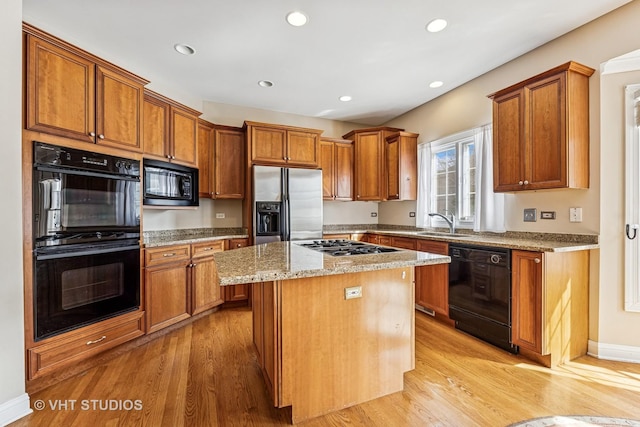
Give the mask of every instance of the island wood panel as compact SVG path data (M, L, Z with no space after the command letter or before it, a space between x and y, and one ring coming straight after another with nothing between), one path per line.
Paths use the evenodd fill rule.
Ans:
M276 407L292 406L292 422L298 422L402 390L404 386L404 373L415 367L414 292L414 276L413 267L280 281L276 282L276 300L273 305L276 309L277 329L275 342L281 346L279 378L273 382L280 385ZM345 300L345 287L362 286L362 297Z

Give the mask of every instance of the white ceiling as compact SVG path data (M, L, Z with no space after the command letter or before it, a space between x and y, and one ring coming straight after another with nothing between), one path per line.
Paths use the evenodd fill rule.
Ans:
M624 4L630 0L265 0L23 0L23 20L159 84L173 86L195 99L373 125L379 125ZM293 10L301 10L310 17L305 27L293 27L286 23L284 15ZM425 25L435 18L445 18L450 24L443 32L435 34L425 32ZM187 43L198 51L192 56L179 55L172 47L177 43ZM428 84L439 79L445 83L440 89L430 89ZM275 82L272 88L260 87L257 82L264 79ZM338 100L340 95L350 95L354 100L345 103Z

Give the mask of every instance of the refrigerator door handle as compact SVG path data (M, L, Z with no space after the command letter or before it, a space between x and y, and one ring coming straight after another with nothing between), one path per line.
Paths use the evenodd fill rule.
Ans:
M282 168L282 180L281 178L282 187L281 191L282 197L282 209L283 211L281 215L282 221L282 235L283 241L290 241L290 216L289 181L289 170L286 168Z

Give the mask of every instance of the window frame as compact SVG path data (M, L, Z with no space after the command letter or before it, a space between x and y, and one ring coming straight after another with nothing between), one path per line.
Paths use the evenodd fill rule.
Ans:
M475 136L476 128L466 131L431 142L431 157L430 161L431 169L429 199L429 205L431 208L431 212L435 212L437 208L437 183L436 176L437 172L436 161L436 154L455 148L456 150L456 191L457 203L455 215L456 219L455 224L457 228L472 229L474 225L475 215L475 203L474 206L474 211L469 218L462 220L463 201L464 199L465 174L463 170L463 163L464 150L461 148L466 145L473 145L476 157ZM431 226L436 227L448 227L448 224L442 219L438 217L431 217ZM477 172L477 156L475 161L472 167ZM478 182L476 175L475 179L476 187ZM473 193L477 195L477 187Z

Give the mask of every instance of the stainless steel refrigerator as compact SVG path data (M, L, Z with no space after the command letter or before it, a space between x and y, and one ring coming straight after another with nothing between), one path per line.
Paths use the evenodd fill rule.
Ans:
M285 168L266 166L253 166L253 235L255 244L277 241L322 239L323 219L322 170Z

